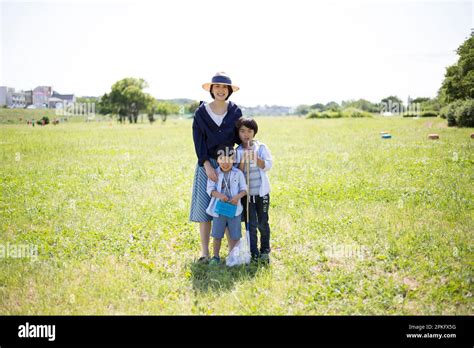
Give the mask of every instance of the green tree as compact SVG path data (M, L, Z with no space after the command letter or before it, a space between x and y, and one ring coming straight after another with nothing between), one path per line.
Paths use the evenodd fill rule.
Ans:
M456 51L459 56L458 62L446 68L445 78L439 91L440 101L445 104L458 100L463 100L469 98L474 98L474 31L472 31L470 37L463 42Z
M434 98L423 97L419 97L412 100L411 101L412 104L418 104L421 106L421 110L424 111L434 111L438 112L440 110L441 106L438 97Z
M341 105L343 109L354 108L365 111L374 113L380 111L379 107L380 106L376 104L364 99L357 99L359 100L354 100L342 101Z
M169 115L178 114L181 106L175 103L165 102L157 102L156 107L156 113L161 116L163 122L167 121L167 116Z
M97 112L103 115L113 114L114 112L113 108L110 101L110 97L109 94L105 93L102 97L99 98L97 105Z
M150 96L151 100L149 101L148 106L146 110L146 112L148 119L151 124L154 122L155 122L155 115L157 114L158 104L157 100Z
M419 98L412 99L411 102L414 103L424 103L430 100L430 98L426 97L417 97Z
M102 97L99 105L101 112L104 112L118 115L120 123L124 121L126 117L129 119L130 123L137 123L139 112L149 110L153 102L154 98L142 90L149 87L145 79L129 78L125 78L112 84L111 92Z
M340 110L340 106L337 102L333 101L329 102L325 105L325 110L330 111L338 111Z
M400 113L404 110L403 101L399 98L396 96L388 96L390 97L383 98L381 101L381 111L384 112Z
M191 114L195 114L194 113L199 106L199 101L193 101L193 102L187 105L186 108L186 112Z
M311 111L312 110L326 111L325 110L325 105L321 103L316 103L310 106Z
M311 106L303 104L302 105L298 105L296 109L296 114L301 115L306 115L309 111Z
M403 101L401 99L396 96L388 96L390 97L383 98L381 101L381 103L387 103L391 101L393 103L403 104Z

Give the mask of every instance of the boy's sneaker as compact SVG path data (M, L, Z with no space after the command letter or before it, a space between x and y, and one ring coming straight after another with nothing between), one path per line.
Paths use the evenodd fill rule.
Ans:
M198 263L203 264L207 264L209 261L209 257L207 256L204 256L200 257L197 261Z
M209 264L210 266L215 265L219 265L221 260L220 259L219 257L214 256L214 258L213 256L209 262Z
M270 258L268 253L261 253L260 256L260 261L265 264L269 264L270 262Z
M258 263L260 255L256 254L252 254L251 257L251 262L254 263Z

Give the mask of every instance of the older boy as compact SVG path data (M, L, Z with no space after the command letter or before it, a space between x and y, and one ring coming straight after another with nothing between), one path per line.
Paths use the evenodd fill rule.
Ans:
M236 125L240 139L243 143L237 148L236 159L237 164L243 172L246 178L249 182L249 195L243 199L243 203L246 208L246 200L249 199L249 219L250 247L253 261L257 261L259 257L263 263L269 263L270 243L269 211L270 199L270 183L266 172L271 169L273 161L269 148L264 144L254 139L258 131L258 126L255 120L250 118L241 117ZM260 233L260 251L258 250L257 239L257 226ZM247 175L246 163L250 163L250 174L248 180Z

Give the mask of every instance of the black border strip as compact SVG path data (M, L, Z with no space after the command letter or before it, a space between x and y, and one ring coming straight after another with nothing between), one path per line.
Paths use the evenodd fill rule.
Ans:
M2 316L0 320L0 347L6 348L18 345L49 346L69 344L96 344L100 345L113 344L183 344L195 346L201 344L212 345L213 341L221 345L230 342L230 333L235 333L236 337L246 337L247 343L262 345L269 344L283 344L293 346L297 344L351 344L390 344L395 345L404 344L420 346L473 346L473 316L254 316L250 317L240 316ZM50 341L46 338L19 338L19 326L28 323L32 325L55 325L55 341ZM454 334L456 338L434 338L433 334ZM407 334L428 334L422 338L407 338Z

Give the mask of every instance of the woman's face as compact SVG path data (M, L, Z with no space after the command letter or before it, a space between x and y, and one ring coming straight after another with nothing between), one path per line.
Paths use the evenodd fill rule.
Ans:
M227 85L217 84L213 84L212 87L211 91L214 95L215 100L224 101L225 101L229 93Z

